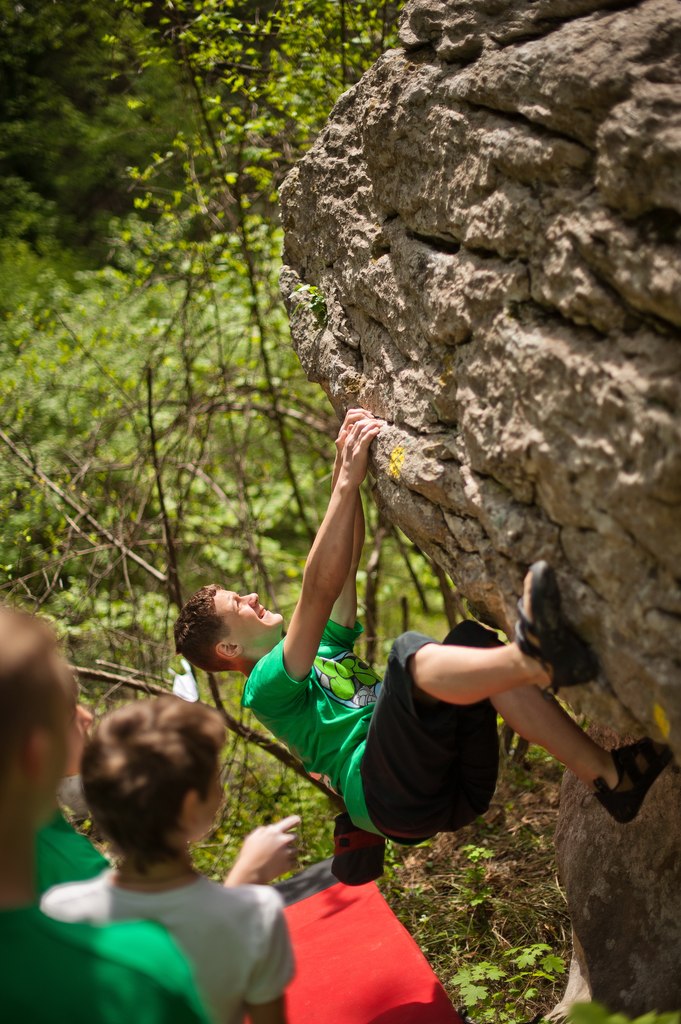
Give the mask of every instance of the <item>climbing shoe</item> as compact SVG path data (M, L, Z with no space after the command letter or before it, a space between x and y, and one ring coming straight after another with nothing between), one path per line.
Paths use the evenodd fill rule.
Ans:
M538 561L530 567L523 598L518 601L518 619L516 627L516 642L523 653L539 662L551 679L550 691L555 692L561 688L577 685L594 679L598 670L598 662L594 653L568 626L562 614L560 595L554 571L545 561Z
M672 758L672 753L669 747L655 743L647 737L637 742L614 750L610 752L618 772L618 782L612 790L601 776L594 781L596 789L595 796L614 819L620 823L629 823L637 814L647 793L657 777Z
M334 855L331 866L331 872L341 883L354 886L361 885L379 878L383 873L384 865L385 837L355 827L348 813L341 813L335 818L334 839Z

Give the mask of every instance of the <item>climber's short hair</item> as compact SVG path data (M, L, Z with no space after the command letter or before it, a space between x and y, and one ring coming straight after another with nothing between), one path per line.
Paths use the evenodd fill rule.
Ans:
M4 605L0 605L0 776L6 769L14 755L35 728L43 728L65 735L69 711L74 701L76 685L73 675L59 653L55 634L46 622L30 614Z
M220 663L215 653L215 645L228 635L227 627L217 614L215 604L215 594L223 588L216 584L211 584L203 587L192 596L184 605L174 626L174 635L177 653L184 655L192 664L206 671L222 671L225 665Z
M190 703L171 695L134 702L110 712L101 719L84 753L82 765L83 788L94 820L120 853L129 858L143 872L150 864L176 856L177 852L171 844L171 837L178 825L183 801L189 790L196 790L204 800L219 768L219 757L226 738L225 726L218 712L200 703Z

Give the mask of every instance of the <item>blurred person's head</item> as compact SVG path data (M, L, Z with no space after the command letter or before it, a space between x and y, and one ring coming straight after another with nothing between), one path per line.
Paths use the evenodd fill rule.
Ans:
M84 753L82 767L84 792L93 817L101 830L113 844L117 852L142 872L163 860L171 860L181 854L187 843L200 838L209 831L221 802L220 755L226 736L224 723L216 711L198 703L190 703L173 696L137 701L110 712L100 720Z
M54 632L45 622L27 613L0 605L0 827L19 828L21 821L36 828L48 817L54 805L56 788L66 763L68 728L74 705L75 680L59 653Z

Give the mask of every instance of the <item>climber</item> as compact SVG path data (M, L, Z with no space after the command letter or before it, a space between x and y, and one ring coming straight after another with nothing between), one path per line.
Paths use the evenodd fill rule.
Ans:
M298 756L308 772L320 776L343 797L350 820L341 819L336 827L337 875L344 878L343 856L388 838L411 845L442 831L454 831L486 810L494 791L498 771L497 711L517 734L542 746L574 771L615 819L624 823L635 816L649 787L670 758L668 750L647 739L609 753L592 741L547 693L593 679L598 667L593 653L565 624L555 575L545 562L534 563L526 577L515 642L502 645L494 632L472 621L459 624L442 645L419 633L407 632L394 642L383 681L352 652L362 628L356 621L356 576L364 539L364 521L359 489L367 471L368 449L384 423L363 409L349 410L339 432L329 505L305 564L301 594L284 639L282 616L263 608L257 594L240 595L214 584L202 588L185 605L175 625L176 647L190 662L208 671L238 671L247 676L242 703Z

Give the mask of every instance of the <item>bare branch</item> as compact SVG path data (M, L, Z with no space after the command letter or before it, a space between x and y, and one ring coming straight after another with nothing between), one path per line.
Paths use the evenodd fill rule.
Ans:
M408 551L397 529L393 527L391 533L395 540L406 567L419 597L424 613L429 614L430 610L426 594L421 582L411 563ZM420 550L414 545L416 551Z
M153 695L160 696L172 695L172 689L145 682L139 678L133 678L102 670L70 664L69 668L81 679L89 679L100 682L116 684L131 689Z
M167 682L167 680L162 677L133 667L125 666L124 671L131 674L133 677L142 676L142 677L146 676L159 682ZM122 668L118 663L106 661L108 660L98 658L95 663L102 666L106 669L107 668L118 670Z
M320 781L310 777L300 763L287 748L263 734L243 724L226 710L218 693L216 703L228 729L248 743L252 743L284 764L317 788L337 806L342 806L342 800ZM172 688L165 688L134 678L101 670L70 664L70 668L79 678L112 684L156 696L172 695Z
M54 482L16 446L9 436L0 427L0 438L10 450L15 457L42 483L64 503L77 513L93 530L103 537L119 550L123 556L129 558L160 582L167 583L168 577L138 555L117 538ZM67 515L67 520L80 535L86 536L83 530L72 520Z
M431 560L431 566L438 580L443 599L444 607L448 623L450 629L454 627L457 623L466 617L465 612L460 596L456 590L452 585L446 572L438 564Z
M372 666L376 657L376 645L378 630L378 603L377 599L380 570L380 561L383 543L390 530L384 523L379 522L374 537L373 546L366 564L366 579L365 602L366 626L367 645L366 650L367 660Z
M177 564L176 552L165 501L157 444L153 410L153 372L150 364L146 369L147 401L147 416L150 434L151 453L154 470L166 548L168 557L168 566L169 570L168 583L171 601L173 599L179 609L183 604Z

